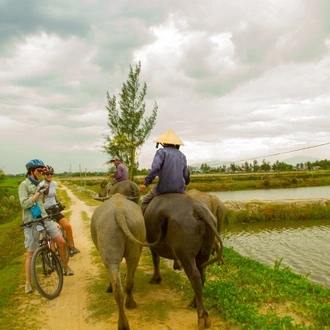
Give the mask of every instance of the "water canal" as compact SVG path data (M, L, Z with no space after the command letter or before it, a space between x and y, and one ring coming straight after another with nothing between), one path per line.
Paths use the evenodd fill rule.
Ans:
M330 289L330 219L300 221L298 219L294 221L258 223L248 224L237 224L227 225L223 234L224 241L224 245L228 247L232 247L241 254L249 257L273 268L275 261L281 261L281 267L290 267L293 272L304 275L308 274L308 279L314 282L325 286ZM216 195L224 202L231 200L241 201L252 200L274 200L323 198L330 199L330 187L312 187L308 188L280 189L227 192L223 192L211 193Z

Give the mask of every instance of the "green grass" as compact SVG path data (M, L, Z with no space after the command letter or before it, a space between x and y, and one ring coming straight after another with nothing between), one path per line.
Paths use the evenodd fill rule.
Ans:
M330 204L329 202L321 204L304 204L298 205L294 203L272 203L251 201L253 202L244 203L244 208L240 210L234 210L230 208L230 204L226 203L227 209L225 220L225 224L240 223L246 223L276 221L287 221L299 219L300 221L316 219L330 219ZM235 201L233 204L237 204Z
M225 264L221 266L214 264L208 269L208 279L204 291L207 304L230 324L242 327L242 329L330 329L330 290L310 282L303 276L292 273L289 268L280 269L280 261L276 262L273 269L240 255L232 249L225 248L224 257Z

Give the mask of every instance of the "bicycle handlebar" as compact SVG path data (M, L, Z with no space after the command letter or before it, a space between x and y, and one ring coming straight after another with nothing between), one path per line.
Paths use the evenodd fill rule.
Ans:
M47 220L47 221L51 221L53 216L60 214L62 212L58 212L53 214L52 213L50 210L49 213L46 217L40 218L35 218L30 221L27 222L20 225L20 227L25 227L31 225L31 224L41 222ZM65 208L60 202L59 202L54 205L58 206L60 205Z
M35 218L30 221L24 223L19 226L21 227L25 227L31 225L31 224L41 222L46 220L50 221L52 220L51 215L47 215L46 217L40 218Z

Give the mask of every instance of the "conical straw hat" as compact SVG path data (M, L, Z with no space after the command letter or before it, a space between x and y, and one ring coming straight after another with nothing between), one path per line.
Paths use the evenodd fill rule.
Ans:
M179 137L175 134L173 130L172 131L171 129L167 131L162 135L155 140L154 141L154 142L162 144L182 145L184 145L184 144Z

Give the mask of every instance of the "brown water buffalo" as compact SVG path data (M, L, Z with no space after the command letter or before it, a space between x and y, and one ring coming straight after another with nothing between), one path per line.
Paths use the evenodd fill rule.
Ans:
M208 193L202 192L196 189L192 189L187 191L187 194L192 197L196 198L201 201L205 203L208 208L212 213L215 217L217 221L217 228L219 235L224 226L224 221L226 212L226 208L225 206L217 196Z
M215 218L208 208L200 201L185 194L174 194L167 194L154 197L146 209L144 215L147 233L147 238L148 242L153 242L158 241L160 236L165 238L151 248L154 267L154 273L150 282L154 284L160 284L162 279L159 268L160 257L171 259L178 259L181 263L184 270L189 279L195 294L194 298L191 303L195 307L197 307L198 322L198 326L200 330L211 326L211 321L208 310L206 308L203 301L202 290L205 280L206 265L217 261L221 258L222 248L219 254L214 258L209 261L215 237L221 242L221 239L217 231Z
M108 184L104 180L101 184L101 189L99 193L99 197L94 198L97 200L101 200L103 201L108 199L113 195L117 193L119 193L125 196L129 199L136 203L138 203L140 198L140 193L139 188L133 181L129 180L123 180L125 181L114 182L109 188Z
M146 239L146 232L143 215L139 206L135 203L126 199L122 194L115 194L99 206L94 212L91 219L91 235L94 243L99 252L103 262L108 271L110 279L110 284L108 290L112 287L115 299L119 309L118 329L123 330L128 330L129 326L124 307L124 295L120 277L120 266L123 258L125 258L126 264L125 290L127 295L125 303L125 307L129 309L136 308L136 303L134 300L132 293L134 282L134 275L141 255L142 247Z

